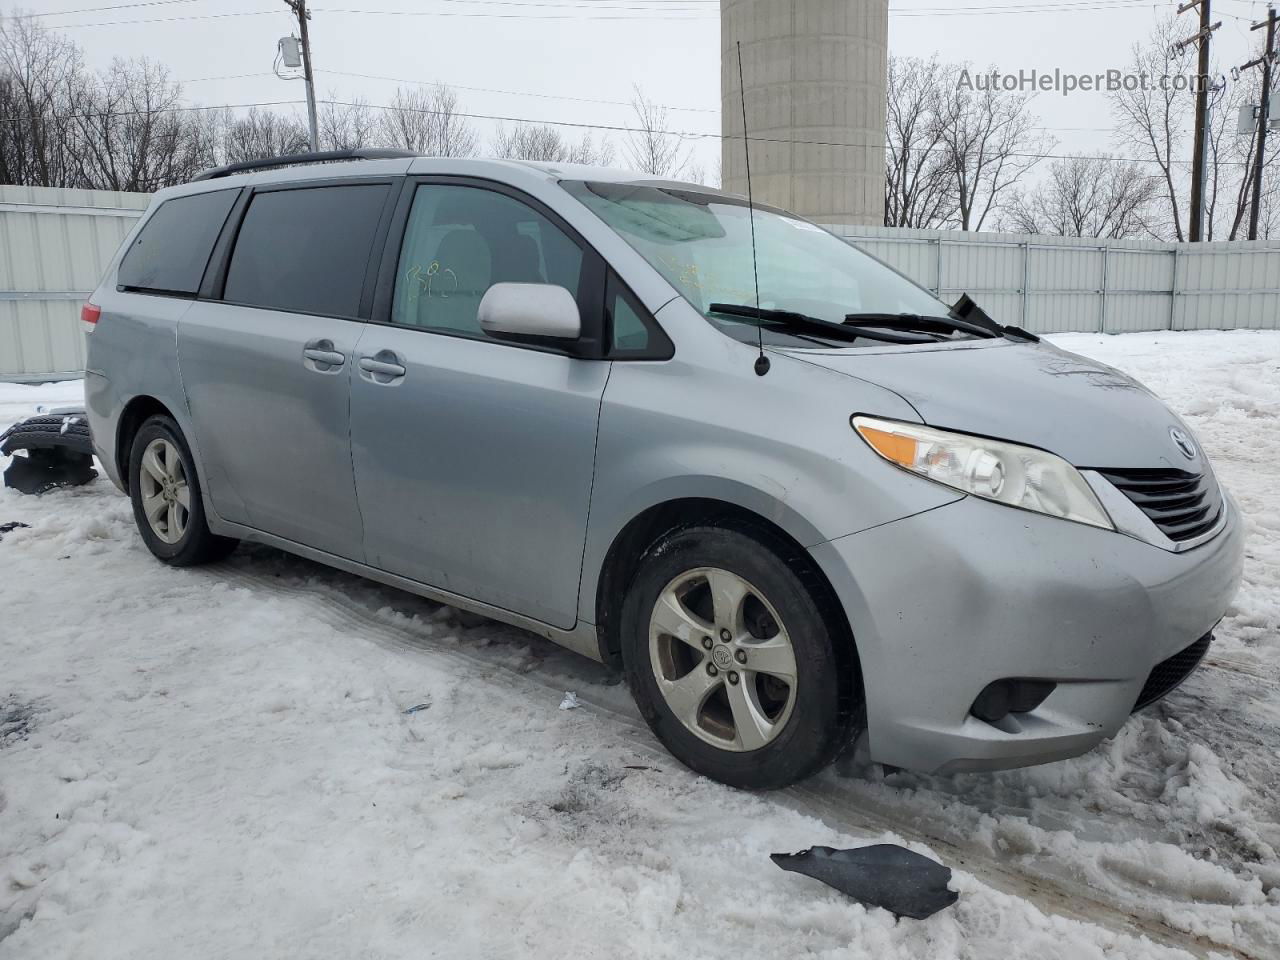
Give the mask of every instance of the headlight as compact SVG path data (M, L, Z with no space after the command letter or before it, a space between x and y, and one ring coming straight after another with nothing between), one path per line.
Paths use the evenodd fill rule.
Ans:
M972 495L1008 505L1108 529L1115 527L1081 473L1060 457L1035 448L915 425L855 415L851 422L859 434L881 457L904 469Z

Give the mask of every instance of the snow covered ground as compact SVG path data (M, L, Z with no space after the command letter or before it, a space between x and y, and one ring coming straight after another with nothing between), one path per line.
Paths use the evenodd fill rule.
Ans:
M0 539L0 958L413 957L951 957L1050 958L1210 956L1280 958L1280 333L1242 332L1058 337L1059 343L1137 374L1193 425L1248 519L1246 582L1205 668L1160 706L1130 721L1115 740L1079 759L1024 771L943 778L881 773L846 760L809 783L771 795L745 795L692 776L658 748L615 679L600 667L526 634L262 548L243 548L219 566L179 572L152 561L135 532L127 501L104 481L34 499L0 489L0 520L29 523ZM960 903L925 922L900 921L772 865L767 854L818 845L851 846L887 839L904 842L953 866ZM76 399L79 385L0 386L0 428L42 404ZM559 710L565 691L577 692L579 708Z

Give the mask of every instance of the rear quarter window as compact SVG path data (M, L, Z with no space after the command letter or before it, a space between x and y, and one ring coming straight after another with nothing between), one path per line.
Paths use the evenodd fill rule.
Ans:
M197 293L215 241L239 193L237 188L185 196L164 201L148 219L122 259L117 276L118 285L125 289L193 296Z

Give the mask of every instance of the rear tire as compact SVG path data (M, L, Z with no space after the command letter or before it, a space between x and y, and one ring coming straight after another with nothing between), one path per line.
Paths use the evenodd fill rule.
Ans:
M166 564L179 567L199 565L224 558L235 549L238 541L213 534L207 525L199 481L189 448L177 423L166 415L154 415L143 422L134 438L130 450L128 480L135 519L142 538L153 555Z
M676 530L661 539L646 552L625 599L620 623L623 660L633 697L651 729L676 758L698 773L742 789L775 789L800 781L828 765L852 740L856 716L857 680L852 656L840 656L836 645L849 642L832 624L831 613L802 577L798 565L781 559L782 546L750 529L699 526Z

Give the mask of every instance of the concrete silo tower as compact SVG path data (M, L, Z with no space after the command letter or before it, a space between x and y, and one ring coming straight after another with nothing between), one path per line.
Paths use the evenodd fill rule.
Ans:
M724 189L745 195L747 190L742 134L743 126L736 43L741 40L754 193L758 201L782 207L822 223L879 224L883 222L885 106L887 67L888 0L721 0L722 34L722 174Z

